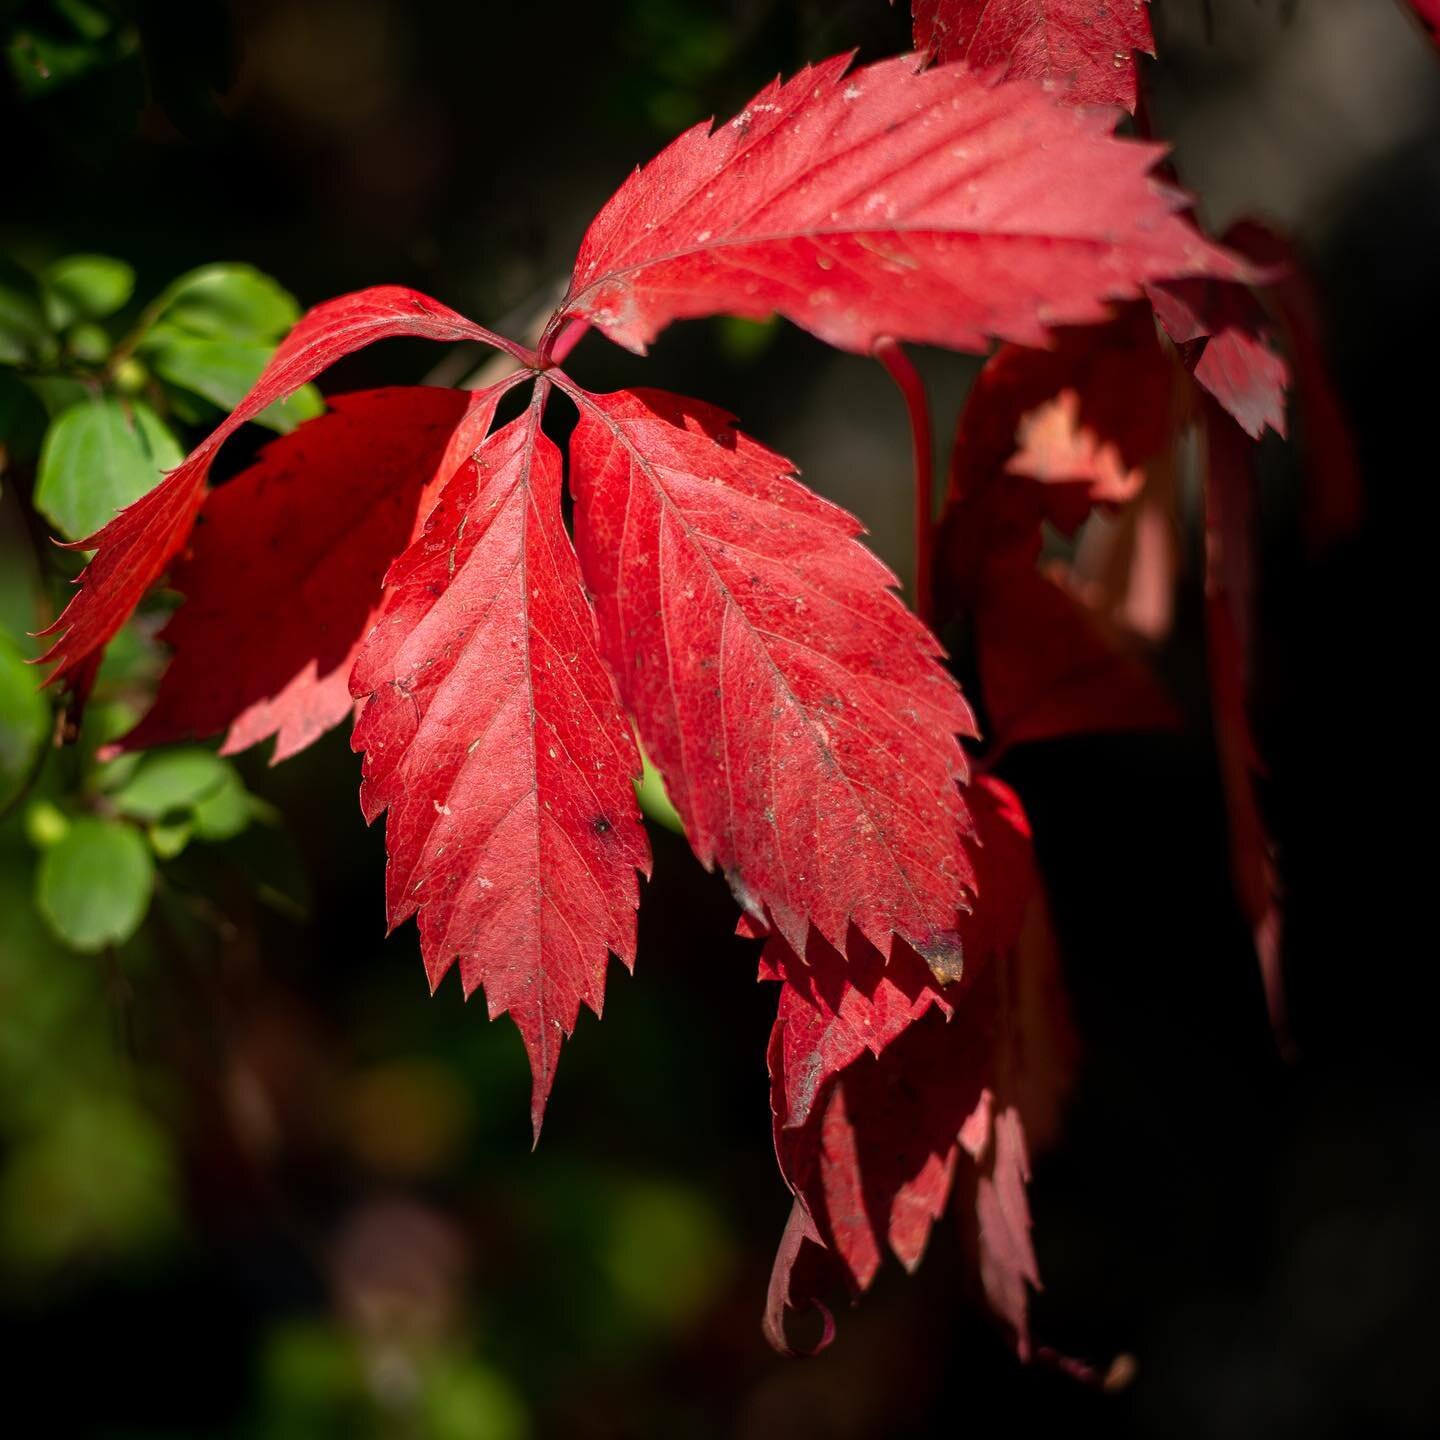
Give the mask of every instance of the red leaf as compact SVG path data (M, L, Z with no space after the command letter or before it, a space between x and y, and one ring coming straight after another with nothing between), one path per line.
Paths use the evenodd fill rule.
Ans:
M987 1089L961 1136L962 1142L976 1164L974 1206L981 1282L992 1309L1009 1326L1020 1359L1030 1358L1029 1293L1042 1287L1031 1237L1032 1224L1027 1195L1030 1171L1024 1127L1019 1111L1011 1105L994 1114L994 1098Z
M971 611L978 666L991 739L996 754L1023 743L1083 734L1175 729L1180 721L1176 707L1140 660L1128 653L1123 641L1055 582L1035 568L1034 556L1016 556L1007 564L996 563L987 572Z
M1194 275L1242 278L1244 265L1206 240L1178 212L1185 198L1149 176L1160 149L1114 139L1111 115L1062 109L1031 84L992 85L957 64L918 72L908 56L847 73L848 57L838 57L765 89L735 119L717 129L695 126L624 183L594 221L581 246L567 298L550 329L552 339L569 316L582 316L620 344L639 352L674 319L721 313L761 317L777 311L835 346L867 353L881 336L979 350L993 336L1039 345L1053 325L1100 320L1104 301L1134 296L1147 280Z
M1010 964L1034 890L1028 826L1011 791L984 777L975 784L973 802L982 843L980 891L986 902L966 926L972 954L964 985L941 988L915 959L898 950L887 972L870 953L846 962L828 946L814 944L803 963L777 938L768 943L763 974L783 981L780 1006L769 1050L777 1157L799 1207L776 1259L766 1331L783 1339L783 1309L813 1303L821 1273L813 1256L804 1277L794 1267L806 1257L802 1240L832 1253L857 1293L870 1285L888 1247L909 1270L919 1264L932 1226L949 1202L962 1147L984 1167L978 1220L984 1261L997 1282L987 1290L1016 1329L1023 1352L1028 1343L1022 1310L1016 1323L1013 1286L999 1283L1015 1274L1017 1224L997 1227L997 1217L1016 1223L1013 1132L991 1150L991 1092L1018 1088L1008 1071ZM1023 1277L1038 1285L1032 1257Z
M351 690L364 701L351 744L365 753L362 807L369 821L387 809L387 913L392 928L416 913L432 989L457 960L466 996L483 984L491 1017L509 1011L524 1038L534 1076L532 1120L537 1139L562 1037L573 1033L581 1002L600 1014L608 951L633 966L638 869L648 872L648 852L632 788L641 764L596 648L594 628L560 510L560 454L539 429L544 382L528 412L492 436L449 482L421 537L389 568L385 612L356 661Z
M1158 339L1148 306L1126 306L1105 326L1060 332L1051 351L1005 346L981 369L957 427L948 506L940 526L941 615L961 615L971 621L990 738L997 750L1028 741L1102 731L1171 728L1177 721L1174 707L1143 665L1126 653L1120 641L1052 580L1036 571L1044 519L1073 531L1096 502L1122 499L1121 479L1170 445L1176 423L1172 402L1175 368ZM1011 473L1038 457L1023 447L1028 429L1057 395L1073 395L1073 417L1108 459L1070 478L1056 472L1041 483Z
M1291 1055L1291 1045L1282 963L1284 912L1271 841L1256 795L1256 784L1264 770L1248 713L1256 661L1256 617L1258 496L1249 449L1211 404L1205 413L1209 463L1206 490L1206 636L1212 719L1229 831L1232 881L1237 901L1250 926L1275 1039L1281 1054Z
M98 533L69 547L97 552L77 582L82 586L58 619L42 633L59 635L40 662L58 662L49 683L62 683L82 704L102 649L125 622L142 597L184 545L202 503L210 464L223 442L241 426L277 400L288 396L338 359L380 339L404 334L439 340L475 339L493 342L497 337L433 300L407 288L388 286L357 292L321 304L303 316L244 399L217 429L154 489L122 511Z
M1284 338L1286 354L1292 366L1296 416L1305 466L1302 518L1307 544L1315 554L1353 535L1362 522L1365 508L1365 488L1351 422L1330 370L1320 302L1303 260L1288 238L1251 219L1231 226L1225 238L1250 259L1279 275L1263 292L1264 303L1273 313Z
M338 396L327 413L266 447L256 464L205 498L191 551L173 570L171 584L188 598L161 634L174 651L153 708L121 744L133 750L229 729L222 753L235 753L275 734L274 762L290 757L344 719L353 708L349 685L350 667L378 612L383 577L390 562L415 537L441 486L485 436L503 386L480 393L431 388L396 388Z
M1253 294L1245 286L1196 280L1151 287L1149 293L1157 319L1186 359L1197 382L1214 397L1252 439L1260 439L1267 425L1282 437L1286 434L1285 397L1289 377L1287 364L1274 348L1268 316Z
M1146 0L991 0L913 0L915 48L943 62L963 60L976 70L996 70L1005 75L1053 82L1059 99L1070 105L1119 105L1133 113L1137 103L1137 77L1133 50L1155 55Z
M792 465L737 431L722 411L663 392L644 389L600 396L573 391L582 413L571 447L577 550L598 611L602 647L701 862L721 865L743 908L803 951L810 923L834 946L844 946L851 923L883 954L898 933L942 972L955 956L954 920L973 876L962 842L969 826L957 783L966 772L956 734L973 734L970 712L953 681L938 663L939 645L894 595L895 576L857 541L858 522L796 482Z
M1079 394L1067 387L1053 400L1022 417L1017 433L1017 450L1006 464L1006 472L1051 484L1082 485L1092 504L1120 505L1136 497L1144 483L1144 471L1138 467L1126 467L1115 444L1100 437L1081 421Z
M876 1056L934 1004L949 1018L953 1007L923 961L910 948L897 946L889 962L861 937L852 937L844 957L815 936L803 962L781 937L771 937L762 955L760 979L782 982L773 1043L780 1047L770 1066L777 1083L777 1124L788 1129L804 1125L818 1096L838 1073L867 1051Z

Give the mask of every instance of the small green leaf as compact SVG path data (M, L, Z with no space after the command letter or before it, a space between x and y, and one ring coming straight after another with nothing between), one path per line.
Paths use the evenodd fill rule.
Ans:
M86 817L76 820L61 840L43 852L37 872L36 901L41 914L58 938L75 949L94 953L112 944L122 943L135 933L148 911L154 878L154 861L141 833L120 822Z
M255 815L255 806L234 767L222 761L225 772L222 784L195 804L192 814L194 834L201 840L216 842L232 839L246 829Z
M37 799L27 806L24 819L24 828L26 837L32 846L39 850L45 850L60 842L70 830L70 818L56 804L46 799Z
M225 410L232 410L249 391L274 353L270 345L197 338L179 333L164 325L155 330L147 344L147 354L155 373L168 382L200 396ZM256 417L256 423L285 434L302 422L321 413L324 407L318 390L307 384L286 399L274 403Z
M66 341L69 354L82 364L97 365L109 355L111 347L111 338L102 326L89 322L81 322L72 326L67 333Z
M157 857L162 860L173 860L186 848L194 832L193 827L189 821L158 822L147 827L147 835Z
M165 471L179 465L184 457L176 438L154 412L139 402L127 408L111 398L94 398L63 411L50 428L42 450L34 503L67 539L78 540L94 534L120 510L153 488Z
M638 804L645 817L679 834L684 835L683 822L668 795L662 778L641 746L642 775L636 786Z
M207 749L191 748L163 752L146 757L132 778L112 794L113 803L121 813L142 821L153 822L193 811L200 802L219 791L234 772L229 764Z
M0 806L7 805L24 786L48 737L50 708L38 688L39 671L25 663L24 656L8 635L0 633Z
M196 336L258 342L276 341L294 325L300 313L297 301L275 281L252 266L236 263L219 263L202 267L178 278L168 289L160 305L167 324Z
M46 298L46 310L51 324L57 329L63 329L77 320L98 320L113 314L124 306L133 294L135 279L134 269L123 261L99 255L76 255L61 259L47 268L42 277Z

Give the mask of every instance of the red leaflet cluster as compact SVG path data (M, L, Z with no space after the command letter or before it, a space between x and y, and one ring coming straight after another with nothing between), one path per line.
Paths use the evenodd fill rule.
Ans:
M1135 102L1132 50L1150 46L1143 5L920 3L923 49L961 62L917 70L913 56L853 71L841 57L766 88L729 124L691 129L623 184L586 233L567 294L534 354L414 292L384 287L326 303L307 314L237 410L151 493L83 544L96 550L48 657L80 703L107 641L163 573L187 598L164 633L175 654L152 711L123 743L133 746L224 732L227 752L276 736L275 759L293 754L356 708L365 816L386 815L388 923L416 918L432 987L451 969L517 1024L530 1056L537 1135L560 1049L584 1005L600 1013L609 955L633 966L638 878L650 865L632 786L640 768L632 725L662 773L698 858L728 876L749 934L768 934L761 974L781 986L770 1056L777 1155L797 1206L777 1264L768 1328L781 1344L785 1304L811 1302L826 1259L863 1290L887 1250L912 1267L958 1188L985 1290L1025 1351L1027 1291L1039 1283L1025 1202L1026 1128L1062 1066L1059 1041L1023 1045L1023 994L1053 963L1019 801L988 775L963 790L974 721L932 635L895 597L895 577L861 544L859 523L800 484L795 468L708 405L653 389L590 394L554 364L586 325L637 351L679 317L781 313L829 343L862 353L912 339L977 350L1003 339L962 420L945 541L948 607L974 617L994 738L1003 746L1096 723L1168 724L1166 700L1035 565L1044 520L1073 528L1092 505L1125 503L1172 434L1177 365L1156 332L1147 293L1205 384L1249 427L1278 423L1277 377L1240 284L1257 272L1193 228L1181 194L1151 177L1159 149L1114 139L1113 116L1075 105ZM476 394L418 388L343 395L228 484L206 494L210 461L235 428L360 345L392 335L490 342L521 368ZM562 519L563 459L542 425L552 389L580 411L568 458L575 541ZM534 385L520 417L492 431L504 392Z

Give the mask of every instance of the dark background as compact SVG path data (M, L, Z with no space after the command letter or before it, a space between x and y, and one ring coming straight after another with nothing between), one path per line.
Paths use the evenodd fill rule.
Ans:
M733 902L676 838L658 830L634 980L613 969L603 1025L586 1016L564 1058L539 1151L530 1154L525 1063L518 1038L447 984L428 998L412 929L382 941L382 839L356 813L357 764L339 733L283 768L246 756L246 780L283 810L313 891L308 922L279 918L222 875L202 878L209 919L170 895L126 962L126 998L87 960L55 950L56 984L94 998L94 1024L121 1006L166 1214L139 1243L38 1265L24 1229L7 1235L0 1354L8 1410L64 1435L883 1436L1066 1423L1170 1435L1316 1435L1429 1431L1440 1419L1434 1316L1440 1164L1428 1005L1428 735L1419 691L1433 648L1426 613L1440 286L1440 65L1398 7L1375 0L1155 0L1160 65L1145 64L1157 123L1211 225L1258 212L1295 232L1324 295L1327 348L1362 452L1369 506L1363 532L1314 558L1296 534L1300 451L1267 441L1259 726L1290 921L1285 957L1299 1061L1275 1058L1247 933L1230 897L1223 812L1202 709L1183 738L1084 740L1017 751L1004 767L1032 813L1084 1056L1060 1144L1039 1158L1032 1194L1045 1292L1034 1307L1039 1340L1098 1363L1133 1356L1133 1383L1108 1394L1015 1361L960 1286L957 1244L942 1223L917 1277L889 1267L819 1361L779 1361L758 1332L769 1262L789 1206L770 1148L764 1050L774 995L753 983L755 946L732 939ZM415 0L240 0L135 7L141 50L63 95L4 104L0 242L30 263L80 248L129 258L150 294L183 268L220 258L253 261L309 303L370 283L404 282L519 338L560 289L585 223L628 170L693 120L731 112L773 74L857 45L867 60L907 48L907 16L877 0L459 6ZM726 406L868 524L881 555L908 576L908 449L901 408L878 366L830 353L802 333L704 322L673 327L644 362L590 338L570 366L582 384L658 383ZM395 341L337 366L325 388L461 377L484 357ZM23 1088L75 1055L63 1029L42 1055L0 1015L0 1076ZM947 434L975 360L927 355L940 426ZM1198 669L1198 576L1182 596L1172 667ZM128 1152L100 1146L80 1182L104 1193ZM47 23L47 6L7 4L5 27ZM43 944L4 914L0 945Z

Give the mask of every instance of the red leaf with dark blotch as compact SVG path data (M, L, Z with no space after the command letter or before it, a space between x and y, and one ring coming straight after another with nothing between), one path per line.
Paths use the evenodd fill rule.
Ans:
M1285 398L1290 375L1284 359L1273 347L1272 327L1264 309L1251 291L1243 285L1213 282L1201 279L1150 287L1149 293L1157 320L1177 347L1196 381L1217 400L1251 438L1259 440L1267 426L1283 437L1286 432Z
M215 431L154 489L122 511L98 533L69 547L96 552L77 582L82 587L58 619L42 633L59 635L40 663L58 662L49 683L60 683L82 703L97 662L96 658L185 543L203 501L206 478L216 452L232 433L276 401L285 398L340 358L382 338L405 335L441 340L494 340L490 333L435 301L412 290L390 286L361 291L323 303L305 314L279 348L248 394Z
M1136 50L1155 55L1146 0L990 0L913 0L915 48L943 62L963 60L976 70L995 70L1006 76L1043 80L1054 85L1057 99L1071 105L1114 105L1134 113L1137 100Z
M913 58L902 57L848 73L849 57L837 57L766 88L737 117L716 129L696 125L625 182L591 225L580 249L569 293L549 331L553 338L569 317L582 316L615 341L638 352L675 319L723 313L759 318L778 312L835 346L864 353L882 336L977 350L994 337L1042 345L1051 326L1102 320L1105 301L1134 297L1148 280L1198 274L1244 279L1244 265L1206 240L1178 213L1186 198L1150 176L1160 148L1114 139L1112 114L1063 109L1031 83L993 85L959 64L917 72Z
M640 761L595 643L594 626L560 510L561 465L558 451L539 429L544 381L527 413L490 437L447 485L420 538L389 568L383 617L365 642L353 671L352 692L364 701L351 744L365 755L361 801L368 821L387 809L387 914L391 929L417 912L426 971L433 989L457 960L465 994L484 986L490 1016L509 1011L523 1036L533 1073L532 1120L537 1138L562 1039L573 1032L581 1002L600 1014L608 952L633 966L639 869L648 873L648 850L632 789Z
M349 685L350 667L379 610L382 580L391 560L413 540L443 485L488 432L502 386L482 392L432 388L395 388L334 397L327 413L266 447L256 464L206 497L189 553L172 569L171 584L187 598L160 634L174 652L152 709L120 744L130 750L227 731L222 753L236 753L274 734L274 762L290 757L346 718L353 706Z
M851 923L884 954L896 933L941 968L954 953L956 912L967 902L972 873L963 843L969 826L958 784L966 768L956 734L974 734L969 708L938 660L939 644L895 597L893 574L857 541L859 522L799 484L791 464L737 431L723 412L658 390L592 396L574 391L582 414L571 443L577 550L597 610L603 650L701 862L721 865L743 907L803 952L810 923L834 946L844 946Z
M909 1269L919 1263L932 1223L942 1213L951 1190L960 1132L992 1079L1001 967L1017 945L1035 884L1028 824L1011 790L986 776L973 787L981 904L965 920L966 984L943 988L915 957L898 948L889 968L880 966L879 957L852 949L849 961L824 944L813 943L803 963L777 938L768 944L762 977L782 980L782 994L769 1049L776 1150L782 1173L811 1219L810 1238L834 1251L856 1291L868 1287L888 1246ZM792 1276L779 1282L785 1294L800 1293Z

